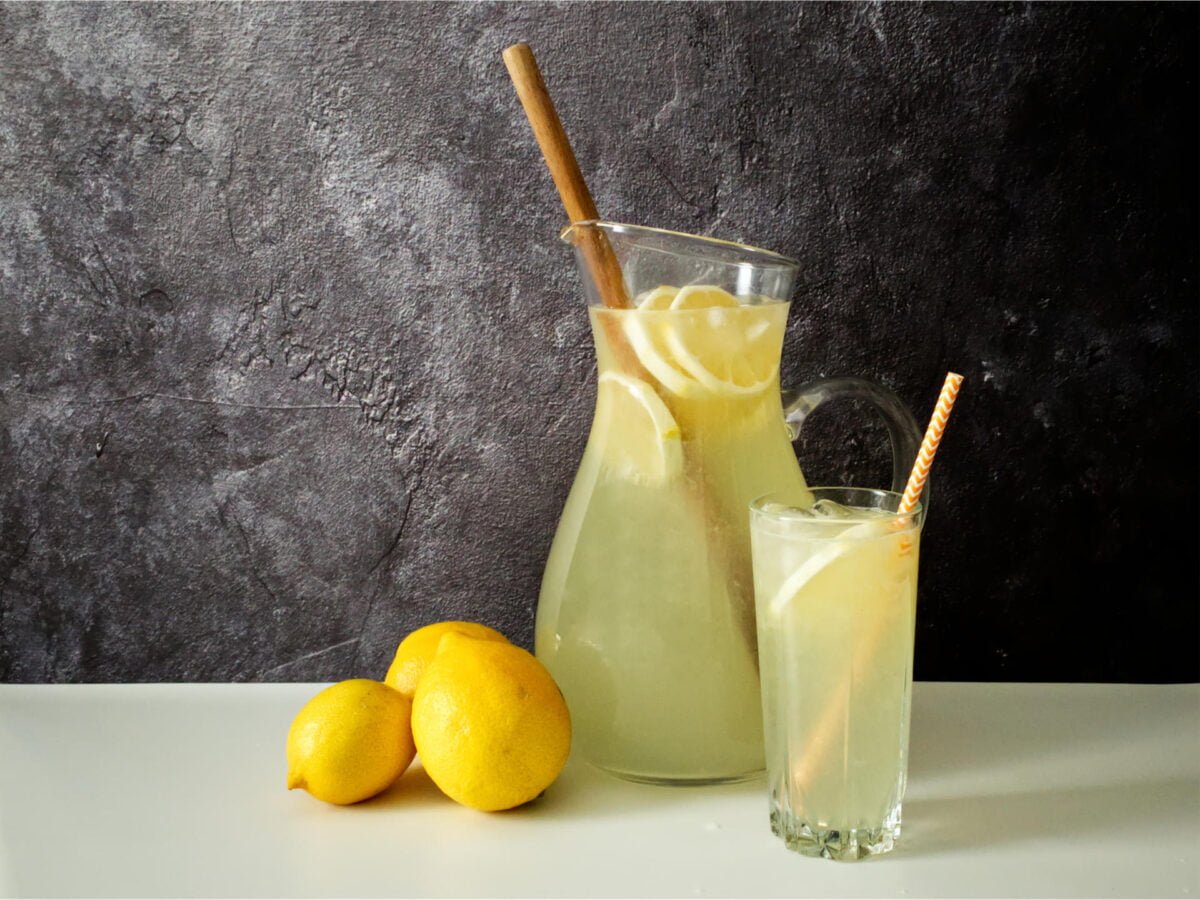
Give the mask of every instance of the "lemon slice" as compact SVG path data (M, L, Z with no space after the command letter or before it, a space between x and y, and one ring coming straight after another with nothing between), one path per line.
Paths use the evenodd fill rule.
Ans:
M804 563L787 578L767 605L771 615L780 615L809 583L834 563L856 549L856 542L885 535L889 524L886 519L867 521L851 526L836 539L823 542L820 550L806 559Z
M673 394L682 397L696 397L712 390L711 385L702 384L673 358L676 354L668 344L672 326L670 316L642 316L635 314L626 320L626 330L630 343L641 362L648 372ZM663 285L638 295L636 313L738 307L738 300L716 285L687 285L679 289L669 285Z
M639 295L637 306L623 319L628 340L645 369L672 394L685 398L708 396L735 397L756 395L772 387L778 375L780 335L775 304L744 306L734 296L716 285L695 284L678 288L664 285Z
M665 310L672 307L672 303L679 292L677 288L667 285L663 285L638 295L636 299L636 305L639 310Z
M641 483L664 483L682 474L683 462L681 431L676 421L662 400L646 382L620 373L607 372L600 375L599 382L600 400L606 405L610 419L605 457L607 465L627 479Z
M726 291L705 286L694 286L680 290L671 308L693 310L689 313L673 317L663 336L663 342L673 363L705 390L723 396L746 396L760 393L773 385L778 374L779 356L779 333L772 326L773 307L769 305L757 306L742 306Z
M665 344L665 332L668 326L666 318L669 314L665 308L654 310L640 307L624 314L624 329L630 344L639 360L648 372L671 393L681 397L691 397L703 393L704 389L697 381L669 360L669 352ZM657 297L653 302L662 302Z
M625 329L631 345L645 368L662 384L673 393L679 396L692 396L701 390L700 386L665 357L665 350L660 335L663 317L641 316L635 314L625 319ZM680 289L669 285L663 285L638 295L635 302L637 312L661 312L671 309Z
M690 376L706 390L724 396L746 396L760 393L773 385L778 372L777 351L771 347L765 333L756 340L746 331L740 340L726 337L730 327L718 319L716 324L706 328L673 327L665 333L665 342L672 358L686 374Z
M736 298L721 288L711 285L687 285L676 292L670 303L670 309L733 308L740 306Z

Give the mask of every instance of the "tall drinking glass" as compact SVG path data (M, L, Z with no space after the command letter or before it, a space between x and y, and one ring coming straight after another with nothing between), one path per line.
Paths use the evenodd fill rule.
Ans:
M919 541L924 513L920 505L909 514L897 514L901 493L855 488L813 488L814 505L800 509L789 499L769 495L751 504L751 540L771 826L790 848L809 855L848 861L891 850L900 833L901 807L906 778Z

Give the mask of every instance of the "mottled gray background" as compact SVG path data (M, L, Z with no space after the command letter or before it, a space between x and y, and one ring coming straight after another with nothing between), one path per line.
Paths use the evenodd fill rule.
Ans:
M10 681L327 679L381 674L405 629L441 617L480 618L529 644L542 562L586 435L594 387L592 351L576 274L556 235L563 217L498 55L521 38L534 45L601 210L609 217L752 241L800 258L804 267L788 334L786 380L852 373L884 381L924 418L949 367L968 382L941 452L923 562L917 676L938 679L1156 680L1197 679L1197 21L1196 5L675 5L7 5L0 7L0 678ZM883 433L853 409L817 414L799 451L812 481L884 481Z

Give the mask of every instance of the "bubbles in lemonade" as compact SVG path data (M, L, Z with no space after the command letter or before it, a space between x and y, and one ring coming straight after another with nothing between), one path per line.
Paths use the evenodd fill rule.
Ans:
M789 304L734 297L719 288L695 285L680 289L664 286L641 295L633 309L590 309L599 367L598 394L592 430L547 563L538 609L536 650L567 695L579 752L595 765L637 780L731 781L761 771L764 763L747 512L749 502L767 492L791 491L801 503L808 494L783 419L777 374Z

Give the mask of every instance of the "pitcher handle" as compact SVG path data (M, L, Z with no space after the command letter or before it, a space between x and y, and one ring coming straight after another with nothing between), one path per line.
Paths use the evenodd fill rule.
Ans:
M828 401L838 399L865 400L874 406L883 418L889 433L892 452L893 471L891 490L898 493L903 492L912 465L915 460L921 441L921 431L913 415L894 392L882 386L863 379L847 377L812 380L794 390L784 392L783 397L785 420L794 441L798 438L805 421L812 412ZM927 509L930 492L927 484L922 499Z

